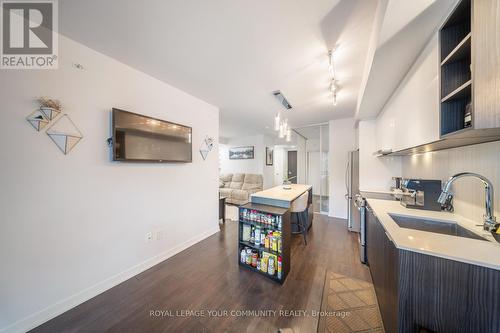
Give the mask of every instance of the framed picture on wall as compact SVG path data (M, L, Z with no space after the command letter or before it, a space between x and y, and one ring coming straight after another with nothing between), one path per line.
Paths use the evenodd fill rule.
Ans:
M244 159L254 159L254 146L247 146L243 147L233 147L229 149L229 159L233 160Z
M274 153L273 148L267 147L266 148L266 166L271 166L273 165Z

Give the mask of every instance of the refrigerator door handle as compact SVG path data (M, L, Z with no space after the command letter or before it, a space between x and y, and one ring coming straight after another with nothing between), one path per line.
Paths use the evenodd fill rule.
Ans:
M350 161L348 160L346 167L345 174L345 179L346 192L346 197L347 199L350 195L349 182L349 173Z

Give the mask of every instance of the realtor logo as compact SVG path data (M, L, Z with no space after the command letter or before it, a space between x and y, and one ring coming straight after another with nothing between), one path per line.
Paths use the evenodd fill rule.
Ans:
M0 68L5 69L57 69L57 48L58 44L57 23L57 0L24 1L4 0L1 3L1 26L2 30L1 35L1 57Z

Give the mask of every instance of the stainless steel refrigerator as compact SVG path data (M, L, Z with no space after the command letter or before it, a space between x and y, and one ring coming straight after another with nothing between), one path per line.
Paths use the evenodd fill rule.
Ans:
M346 189L347 193L346 194L348 214L348 221L347 226L349 231L360 232L360 212L355 204L356 195L359 195L359 150L354 151L350 151L348 154L348 160L346 168L345 179Z

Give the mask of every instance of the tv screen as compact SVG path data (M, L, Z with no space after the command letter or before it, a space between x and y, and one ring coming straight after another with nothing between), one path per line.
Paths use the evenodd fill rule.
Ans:
M138 161L161 162L192 162L192 129L189 127L158 119L153 118L114 108L112 111L113 135L113 160L118 161Z

